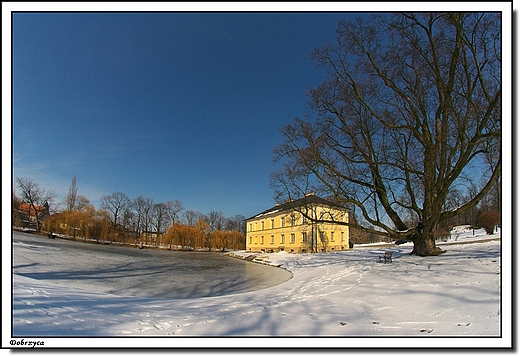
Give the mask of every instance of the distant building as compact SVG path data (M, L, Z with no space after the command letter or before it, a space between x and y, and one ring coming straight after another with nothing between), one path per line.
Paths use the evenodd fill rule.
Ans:
M329 252L349 249L349 227L342 223L348 222L349 216L348 209L332 202L318 197L311 193L301 199L284 203L275 206L247 219L246 240L246 251L261 252L275 252L284 251L292 253ZM316 222L316 220L325 220L328 222Z
M147 245L155 246L159 243L159 239L162 235L162 233L159 233L155 231L143 231L140 236L138 240L139 243Z
M49 216L49 206L47 203L43 206L33 206L27 203L24 203L19 206L17 213L18 226L28 228L32 228L37 229L38 227L37 221L41 222L42 221Z

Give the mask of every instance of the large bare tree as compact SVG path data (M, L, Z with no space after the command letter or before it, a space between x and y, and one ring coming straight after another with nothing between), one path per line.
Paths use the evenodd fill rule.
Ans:
M326 72L326 81L311 92L310 111L308 119L297 119L282 130L286 140L275 151L275 160L283 166L271 176L278 194L286 197L298 196L313 189L349 206L359 219L346 224L396 239L407 238L414 242L413 253L424 256L442 253L435 245L435 230L440 222L475 207L499 179L501 172L501 19L499 13L384 13L338 23L336 42L315 50L312 56ZM455 207L445 203L450 191L463 189L477 181L481 182L478 192Z

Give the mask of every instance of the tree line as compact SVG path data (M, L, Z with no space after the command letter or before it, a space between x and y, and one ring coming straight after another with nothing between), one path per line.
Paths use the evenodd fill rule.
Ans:
M184 208L183 204L178 200L169 200L165 202L155 202L153 198L138 196L132 200L126 193L118 192L102 196L100 209L96 209L86 197L77 193L76 177L74 177L68 192L61 205L52 215L46 216L36 215L33 222L20 218L19 208L23 202L34 208L41 206L52 204L55 198L54 192L42 189L34 180L27 178L16 178L19 197L13 191L13 226L24 227L31 223L37 231L57 232L73 238L100 242L184 250L229 250L245 248L245 217L241 215L227 217L220 211L212 211L206 214Z

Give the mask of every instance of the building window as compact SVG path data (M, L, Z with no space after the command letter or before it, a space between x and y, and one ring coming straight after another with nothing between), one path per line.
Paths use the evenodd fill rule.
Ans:
M252 231L252 223L250 223L249 226L249 231Z
M283 216L281 219L281 227L285 227L285 219Z
M264 223L262 220L261 225L261 230L264 230Z
M325 233L324 231L320 231L320 238L321 242L325 242Z
M274 244L274 235L271 235L271 239L270 243L273 244Z
M271 229L274 229L274 219L271 219Z
M294 244L295 242L295 235L296 234L292 233L290 239L290 243Z
M335 242L334 237L334 231L331 231L330 236L331 234L331 242Z
M295 214L291 214L291 226L295 226L296 222L296 218Z
M281 236L281 244L285 244L285 236L283 233Z
M344 242L345 241L344 237L344 233L342 230L341 235L341 241Z
M264 236L261 236L261 244L264 244Z
M306 243L307 241L307 234L308 233L304 232L302 234L302 242Z
M252 236L250 236L249 239L249 244L252 244Z

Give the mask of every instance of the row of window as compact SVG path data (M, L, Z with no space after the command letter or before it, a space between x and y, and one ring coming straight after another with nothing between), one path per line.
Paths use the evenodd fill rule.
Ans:
M295 226L296 222L296 218L295 216L291 216L290 222L291 224L291 226ZM280 227L285 227L285 221L286 221L285 217L282 217L280 220ZM276 220L272 219L270 221L270 228L273 229L274 229L275 225L275 221ZM264 230L265 228L265 222L263 221L261 221L261 228L259 229ZM249 226L249 231L253 231L253 223L250 223ZM257 223L255 221L255 228Z
M292 214L289 218L283 217L280 218L280 227L284 228L286 225L286 220L289 222L291 227L294 227L296 224L298 219L297 219L296 215ZM271 219L270 222L270 229L274 229L275 227L275 219ZM260 225L260 230L264 230L265 228L265 222L261 220ZM307 220L305 216L302 216L302 224L306 224ZM249 227L248 231L253 231L253 223L249 223ZM257 222L255 222L255 230L257 230ZM344 217L342 215L341 219L342 221Z
M308 236L307 232L303 232L302 235L301 242L304 243L308 242ZM296 241L296 234L291 232L289 243L294 244ZM325 243L326 239L325 231L320 231L320 241ZM330 242L336 242L335 237L334 231L330 231ZM280 244L285 244L285 235L281 233L280 238ZM275 235L270 235L270 244L275 244ZM260 244L265 244L265 240L264 236L260 236ZM345 242L344 237L344 233L342 230L341 235L341 242ZM253 236L249 236L249 244L253 244ZM254 244L258 244L257 237L255 237Z

